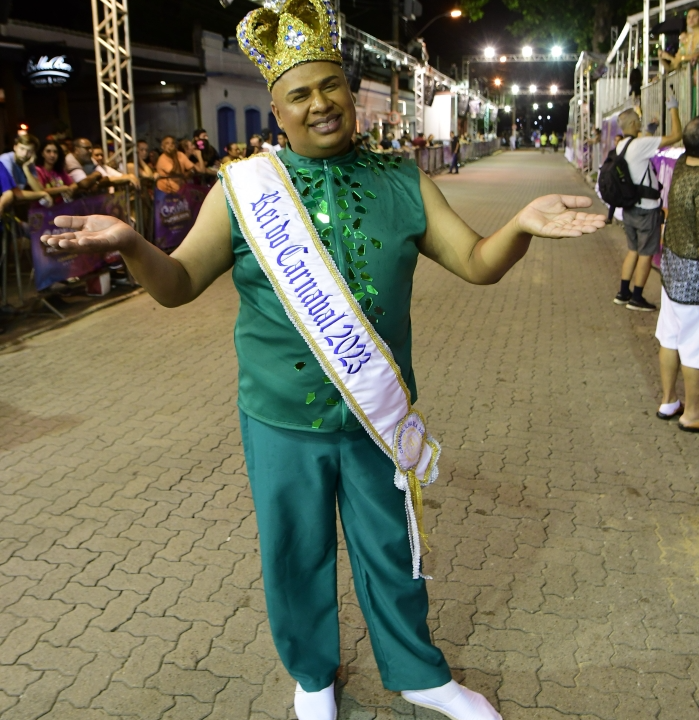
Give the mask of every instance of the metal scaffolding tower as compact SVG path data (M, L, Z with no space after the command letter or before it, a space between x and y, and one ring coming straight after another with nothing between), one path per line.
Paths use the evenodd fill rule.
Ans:
M113 161L125 174L129 160L134 161L134 174L138 175L138 162L135 138L135 116L130 39L128 17L128 0L92 0L93 23L101 132L106 162Z
M426 69L420 65L416 65L414 69L414 84L415 106L416 128L416 133L424 132L425 100L424 90L425 88L425 79Z

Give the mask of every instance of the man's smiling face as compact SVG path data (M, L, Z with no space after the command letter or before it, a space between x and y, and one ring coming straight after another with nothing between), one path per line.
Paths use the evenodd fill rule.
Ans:
M342 69L336 64L324 60L300 65L285 73L272 88L272 109L279 125L287 134L291 148L300 155L311 158L324 158L343 154L349 151L351 140L356 124L356 114L353 99Z

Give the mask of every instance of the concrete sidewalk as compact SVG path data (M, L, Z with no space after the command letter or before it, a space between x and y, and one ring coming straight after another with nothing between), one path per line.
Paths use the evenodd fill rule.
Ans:
M609 228L590 238L562 241L535 240L526 259L496 287L470 287L428 261L420 261L414 302L415 364L423 411L444 448L440 480L426 492L427 524L432 530L425 570L431 574L431 626L458 679L486 694L508 720L589 720L698 720L699 644L699 439L653 417L659 399L653 314L631 313L613 304L625 242L619 228ZM167 311L143 295L28 342L0 359L0 716L1 720L138 718L142 720L260 720L292 718L293 683L277 659L266 620L254 514L245 471L235 402L237 365L231 336L238 300L229 278L222 278L192 306ZM485 159L437 181L455 208L479 233L490 233L536 196L552 192L591 194L562 156L518 152ZM381 688L343 550L339 559L342 606L341 720L438 719ZM646 296L659 300L659 281L654 273Z

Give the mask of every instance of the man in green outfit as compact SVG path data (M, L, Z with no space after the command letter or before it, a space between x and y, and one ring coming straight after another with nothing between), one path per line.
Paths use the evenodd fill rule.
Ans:
M604 227L604 217L577 211L592 204L586 197L551 195L535 200L489 238L481 238L457 216L433 182L411 163L356 150L351 143L356 121L352 96L342 70L334 12L327 0L287 0L280 8L254 10L238 29L241 47L263 71L273 95L272 109L290 144L276 155L262 154L221 169L221 183L211 190L188 237L169 257L117 219L101 216L56 218L62 233L41 238L47 245L71 252L119 251L136 279L162 305L173 308L192 301L230 268L241 299L235 337L239 363L239 406L246 459L257 515L268 612L274 641L287 670L298 682L294 701L298 720L335 720L334 680L340 660L336 586L336 501L340 511L358 595L383 683L412 703L435 710L454 720L496 720L500 716L484 697L456 683L440 650L432 644L427 623L428 600L424 577L409 572L415 561L412 506L392 481L400 475L400 452L389 458L372 431L372 412L380 422L383 404L355 398L348 390L350 379L378 359L347 351L341 360L348 372L342 383L323 358L333 352L309 339L314 326L325 331L342 316L330 307L333 295L319 287L305 296L311 319L303 319L291 308L303 286L315 288L310 266L312 253L335 279L334 290L383 352L384 369L394 372L410 407L417 397L411 359L410 307L413 275L420 252L471 284L495 284L527 251L533 235L555 238L577 237ZM267 170L276 168L280 191L263 192L258 201L242 203L243 185L256 184ZM400 451L409 456L425 430L414 416ZM306 245L284 232L295 218L306 230ZM335 328L325 338L338 354L348 338ZM269 263L262 255L264 238L277 253ZM276 213L282 202L300 212ZM402 468L414 479L415 462ZM289 278L288 289L277 282L277 277ZM251 218L264 229L250 230Z

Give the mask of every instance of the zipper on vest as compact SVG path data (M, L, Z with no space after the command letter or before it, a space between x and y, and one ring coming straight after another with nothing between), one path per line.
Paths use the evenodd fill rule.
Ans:
M346 271L343 247L339 240L340 233L339 228L336 208L333 199L333 175L326 160L324 160L323 164L328 203L328 213L333 231L332 235L334 242L334 254L333 258L342 276L345 277ZM340 398L340 404L342 424L341 426L343 430L347 424L348 412L348 408L343 398Z

